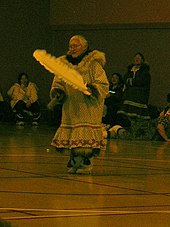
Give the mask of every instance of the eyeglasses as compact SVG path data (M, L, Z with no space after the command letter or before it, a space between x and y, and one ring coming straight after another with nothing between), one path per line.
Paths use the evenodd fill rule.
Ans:
M80 46L82 45L80 44L72 44L74 45L69 45L69 49L75 49L79 47Z

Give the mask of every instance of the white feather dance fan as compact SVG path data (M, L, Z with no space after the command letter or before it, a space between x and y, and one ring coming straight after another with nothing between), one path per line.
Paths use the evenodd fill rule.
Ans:
M65 64L63 63L54 56L53 56L45 51L47 50L42 50L38 49L34 51L33 55L35 59L49 71L57 76L67 84L80 91L87 95L89 95L91 94L84 83L82 76L75 70L70 68Z

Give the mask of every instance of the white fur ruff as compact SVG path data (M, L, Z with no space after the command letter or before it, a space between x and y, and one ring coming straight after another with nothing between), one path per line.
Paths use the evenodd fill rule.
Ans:
M54 56L53 56L45 51L47 50L42 50L38 49L34 51L33 55L35 59L49 71L57 76L67 84L80 91L87 95L89 95L91 94L84 83L82 76L75 70L71 68L64 64Z

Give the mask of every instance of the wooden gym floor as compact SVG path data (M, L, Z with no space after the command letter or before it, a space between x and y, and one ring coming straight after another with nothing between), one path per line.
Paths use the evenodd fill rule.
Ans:
M108 140L106 151L103 151L100 156L95 159L94 165L94 169L91 175L69 174L66 167L68 156L64 154L57 154L50 144L52 138L55 132L55 128L41 123L37 128L27 125L21 128L5 123L0 123L0 218L9 222L12 227L101 227L170 227L170 144L162 142L113 140Z

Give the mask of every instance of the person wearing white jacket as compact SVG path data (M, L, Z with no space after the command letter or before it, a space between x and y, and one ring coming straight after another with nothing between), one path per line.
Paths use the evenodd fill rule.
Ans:
M7 93L10 97L11 99L10 103L13 110L16 114L17 120L17 124L22 125L24 125L24 117L25 113L29 114L32 118L32 124L34 125L38 125L38 120L40 116L40 106L38 100L38 89L35 83L29 81L28 75L27 74L23 72L24 73L20 73L18 77L18 83L14 83L8 91Z

